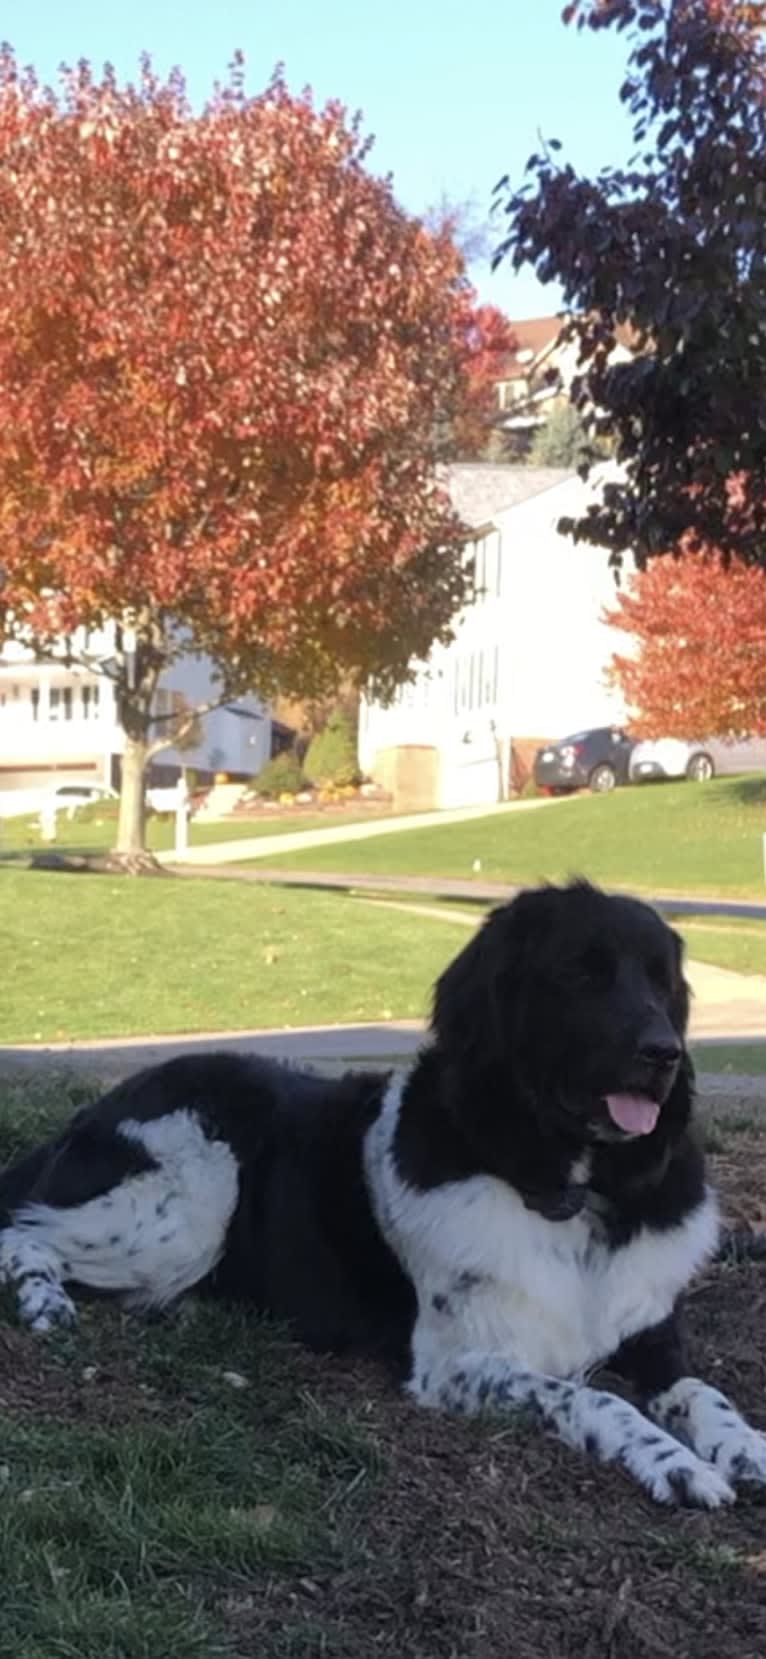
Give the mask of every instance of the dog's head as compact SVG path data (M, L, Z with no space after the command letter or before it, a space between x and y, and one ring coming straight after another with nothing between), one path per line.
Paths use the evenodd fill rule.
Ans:
M691 1069L685 1046L690 994L683 975L681 940L650 906L628 897L609 896L582 881L563 888L549 887L525 892L490 914L482 928L444 973L436 986L433 1023L437 1046L456 1085L451 1095L461 1113L475 1113L474 1129L482 1138L503 1133L503 1121L519 1105L553 1143L562 1139L571 1145L633 1142L653 1136L665 1142L682 1131L689 1117Z

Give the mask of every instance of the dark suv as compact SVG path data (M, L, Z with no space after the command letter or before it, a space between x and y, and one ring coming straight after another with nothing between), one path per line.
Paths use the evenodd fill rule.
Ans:
M609 792L618 784L629 782L629 758L635 743L620 729L615 727L603 727L578 732L554 744L547 745L536 752L533 775L536 787L556 793L566 793L587 787L595 792Z

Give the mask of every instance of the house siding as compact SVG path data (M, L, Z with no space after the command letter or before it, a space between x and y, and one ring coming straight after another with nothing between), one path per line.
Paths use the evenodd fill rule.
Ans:
M38 662L31 651L12 639L0 649L0 790L21 789L43 783L53 774L58 782L79 779L109 784L115 780L124 746L124 735L118 723L112 682L106 675L78 666L68 667L63 660ZM212 773L221 770L253 776L270 759L271 723L269 707L252 694L200 718L199 741L182 749L168 748L157 757L164 776L176 775L181 765ZM199 704L215 693L211 665L206 658L189 654L178 659L160 678L157 700L158 712L168 712L181 698L184 703ZM73 641L73 651L85 651L95 660L108 658L113 644L108 629L84 638L82 634Z
M469 503L478 527L465 552L476 572L476 595L457 620L453 644L435 648L427 662L417 665L414 683L401 688L390 706L363 698L360 713L359 755L362 771L378 779L378 756L387 755L386 772L391 773L390 752L397 747L427 747L436 752L434 807L490 804L504 797L510 786L513 746L560 736L572 729L622 720L625 711L619 694L604 683L604 670L618 639L601 619L602 607L615 597L615 583L604 551L575 545L556 528L562 514L579 515L599 480L588 486L570 473L492 467L485 474L493 511L487 513L481 492L481 469L456 469L449 482L454 502ZM509 504L502 507L504 473ZM519 500L526 478L530 496Z

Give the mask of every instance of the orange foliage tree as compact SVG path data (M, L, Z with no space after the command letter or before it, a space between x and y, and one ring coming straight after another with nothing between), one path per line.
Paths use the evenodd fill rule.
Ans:
M152 708L159 676L183 650L207 653L215 666L220 703L250 688L313 697L351 679L392 687L448 630L464 595L459 526L433 476L441 432L454 420L469 383L465 320L470 298L454 242L409 218L365 167L367 144L339 104L316 109L309 94L292 97L279 75L259 97L245 95L240 61L201 114L191 111L180 74L161 84L145 61L137 85L120 86L109 68L97 80L87 63L63 73L58 91L45 88L4 49L0 61L0 593L6 625L44 654L64 635L115 624L114 654L98 671L112 675L125 743L118 851L143 849L143 769L155 747Z
M461 337L466 384L450 437L450 454L464 459L482 456L485 450L493 416L497 414L496 383L503 379L508 357L517 344L512 324L498 308L490 305L475 305L469 292L464 301Z
M715 552L686 550L681 558L658 559L628 581L615 606L605 613L605 621L633 637L635 654L614 654L609 674L637 717L630 723L639 732L695 739L766 732L766 572L735 560L727 565Z

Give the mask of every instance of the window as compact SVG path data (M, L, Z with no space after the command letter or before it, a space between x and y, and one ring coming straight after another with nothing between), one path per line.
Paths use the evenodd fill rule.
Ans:
M99 717L100 688L98 684L93 685L85 684L80 687L81 713L83 720L94 720Z
M51 686L49 692L49 717L52 722L61 720L68 721L72 719L72 687L59 687Z
M468 653L458 659L455 668L453 705L456 716L480 711L497 703L499 684L499 645Z
M472 573L474 592L474 602L479 603L486 599L498 597L501 591L501 541L500 532L494 529L467 545L466 566Z
M521 376L514 379L499 383L497 388L499 408L501 412L508 412L521 402L527 399L529 395L529 383L526 377Z
M35 722L39 720L40 692L38 687L32 687L31 692L32 717Z

